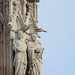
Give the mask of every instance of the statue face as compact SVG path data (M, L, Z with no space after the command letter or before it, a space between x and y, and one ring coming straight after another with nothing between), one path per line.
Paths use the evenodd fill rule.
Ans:
M32 36L32 40L35 41L37 40L37 37L34 33Z
M22 31L18 31L18 38L21 39L23 38L23 32Z

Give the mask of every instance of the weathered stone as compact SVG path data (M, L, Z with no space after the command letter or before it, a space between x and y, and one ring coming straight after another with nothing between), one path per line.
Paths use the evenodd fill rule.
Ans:
M9 0L3 1L5 0L0 0L0 38L1 36L0 41L0 62L1 60L0 65L0 74L5 75L42 75L42 54L44 49L45 48L41 47L41 43L37 40L38 37L42 37L37 33L40 32L48 32L43 29L38 27L38 7L37 2L39 2L39 0Z

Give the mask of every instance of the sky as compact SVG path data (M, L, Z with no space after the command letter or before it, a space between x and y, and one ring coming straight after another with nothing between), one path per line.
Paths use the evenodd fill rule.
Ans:
M38 12L39 16L39 21L38 26L43 28L43 29L47 30L47 33L38 33L41 35L41 39L39 39L41 42L43 47L45 47L45 49L43 55L43 63L42 67L43 75L75 75L75 0L40 0L40 2L38 4L38 8L39 8Z

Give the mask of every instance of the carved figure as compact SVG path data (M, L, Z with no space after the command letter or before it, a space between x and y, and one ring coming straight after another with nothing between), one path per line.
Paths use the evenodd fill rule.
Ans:
M44 49L45 48L41 47L41 45L39 41L37 41L37 37L34 33L32 36L32 42L29 42L28 45L28 51L29 65L29 75L42 75L42 54Z
M15 71L15 75L25 75L26 74L27 64L27 56L26 52L27 46L23 38L23 32L22 31L18 31L18 38L13 40L13 49L15 53L14 63Z

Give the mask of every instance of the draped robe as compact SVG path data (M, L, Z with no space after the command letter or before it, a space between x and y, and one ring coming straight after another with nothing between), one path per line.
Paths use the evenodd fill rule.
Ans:
M27 58L26 51L27 47L25 42L21 40L17 39L14 39L13 42L13 49L15 52L14 64L15 70L15 75L25 75L27 66Z

